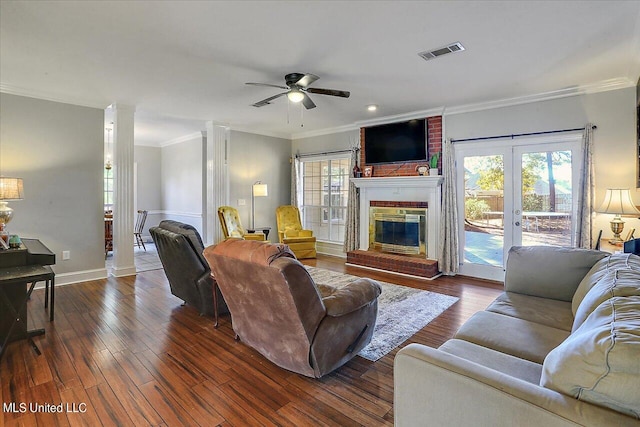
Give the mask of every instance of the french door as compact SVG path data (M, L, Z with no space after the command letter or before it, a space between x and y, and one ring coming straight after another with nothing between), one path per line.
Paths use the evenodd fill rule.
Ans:
M501 141L456 143L458 190L461 274L496 280L504 280L504 267L508 251L512 245L537 245L574 246L577 205L577 192L582 154L580 150L581 135L562 136Z

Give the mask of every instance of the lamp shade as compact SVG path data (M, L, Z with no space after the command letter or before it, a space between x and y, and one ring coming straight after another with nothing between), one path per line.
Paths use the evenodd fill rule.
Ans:
M23 179L19 178L5 177L0 177L0 200L22 200L24 197L23 183Z
M604 200L598 211L599 212L620 215L640 214L640 211L635 207L631 197L629 189L607 189Z
M268 189L267 184L263 184L263 183L258 182L254 184L253 185L253 196L256 197L264 197L268 196Z

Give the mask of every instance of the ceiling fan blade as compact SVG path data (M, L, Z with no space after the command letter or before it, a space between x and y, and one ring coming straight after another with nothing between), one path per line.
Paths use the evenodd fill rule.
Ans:
M347 91L335 90L330 89L312 88L307 88L306 91L310 93L335 96L347 98L349 98L351 92Z
M273 87L287 90L290 88L283 86L270 84L260 83L249 82L244 84L248 85L259 86Z
M311 109L316 107L316 105L307 94L304 94L304 97L302 101L303 104L306 109Z
M262 100L252 104L255 107L261 107L270 104L273 100L278 98L287 94L287 92L284 92Z
M307 73L297 81L294 83L298 86L306 88L308 86L312 83L319 79L319 77L313 74L311 74Z

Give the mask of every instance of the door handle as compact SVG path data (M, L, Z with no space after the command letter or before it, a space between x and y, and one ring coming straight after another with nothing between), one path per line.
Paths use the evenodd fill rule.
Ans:
M520 222L518 221L516 221L515 224L515 226L520 226Z

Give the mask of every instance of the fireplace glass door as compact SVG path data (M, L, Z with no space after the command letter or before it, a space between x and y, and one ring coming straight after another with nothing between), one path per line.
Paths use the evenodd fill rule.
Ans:
M424 257L426 253L426 208L380 207L370 207L370 222L369 250L410 255L420 255Z

